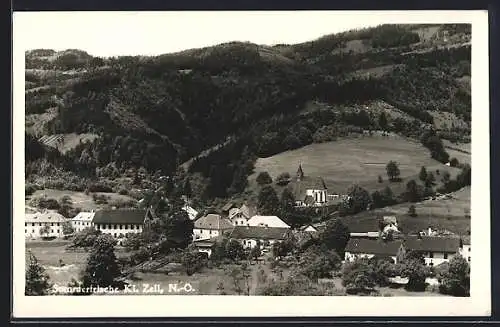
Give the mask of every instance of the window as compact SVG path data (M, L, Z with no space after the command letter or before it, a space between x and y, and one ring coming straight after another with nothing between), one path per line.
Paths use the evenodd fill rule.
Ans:
M58 229L57 232L58 233L61 231Z
M444 253L444 259L448 259L448 253Z
M33 234L35 232L33 228L32 231Z
M117 235L117 233L114 233L113 236L116 237Z
M210 236L212 234L212 230L210 230L209 232Z
M54 223L51 223L51 226L54 226Z
M430 252L429 254L429 258L433 258L433 252Z
M469 246L468 252L472 251L471 250L471 248Z
M467 260L468 260L469 263L471 261L471 257L469 256Z
M32 223L32 227L36 226L35 225L35 223Z
M60 223L56 223L56 226L60 226Z
M25 233L27 233L27 229L25 229Z
M54 233L54 231L55 230L51 229L51 233Z
M119 226L120 231L122 228L123 230L123 225L121 223Z
M25 223L25 227L27 227L27 223Z

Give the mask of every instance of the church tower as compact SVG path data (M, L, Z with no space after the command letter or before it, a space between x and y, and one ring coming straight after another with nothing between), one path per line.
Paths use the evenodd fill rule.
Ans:
M296 174L297 181L301 181L301 180L304 176L303 169L302 171L301 163L299 163L299 166L297 172L297 176Z

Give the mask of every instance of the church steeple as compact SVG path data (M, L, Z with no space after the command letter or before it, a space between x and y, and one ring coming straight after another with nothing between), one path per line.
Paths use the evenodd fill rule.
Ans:
M296 174L297 181L300 181L304 176L303 170L302 169L301 164L299 161L299 166L297 172L297 176Z

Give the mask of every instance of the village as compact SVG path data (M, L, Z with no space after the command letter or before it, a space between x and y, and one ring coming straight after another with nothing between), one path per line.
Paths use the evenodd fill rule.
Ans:
M193 223L189 248L203 255L196 260L211 260L218 244L223 240L230 242L237 242L242 251L238 259L261 268L254 274L264 274L266 264L271 262L271 266L276 266L276 262L286 260L293 251L282 250L287 242L321 244L330 221L306 224L292 228L282 217L260 213L256 206L246 203L238 203L230 201L220 208L192 208L189 197L182 195L182 209ZM407 253L418 253L422 265L433 272L425 277L425 287L438 288L441 280L434 271L446 270L454 257L460 257L470 264L471 260L470 235L458 235L448 231L436 230L431 226L416 233L402 233L397 216L373 217L368 224L358 224L356 218L347 216L341 220L349 234L341 249L340 266L354 265L360 260L384 260L393 265L404 263ZM109 235L116 243L115 248L122 254L130 250L130 239L147 232L157 215L152 205L146 208L116 208L82 211L72 218L66 218L52 209L25 213L25 229L26 247L31 248L42 243L50 244L62 240L68 242L82 235L101 234ZM320 211L333 203L350 200L347 195L329 194L327 185L321 177L305 176L300 163L295 178L290 187L295 199L294 208L307 208ZM172 275L172 269L163 267L172 263L151 258L142 259L132 270L144 272L149 269ZM396 288L405 287L409 282L409 276L402 277L393 272L386 279L386 284ZM63 260L59 258L60 268L64 266ZM282 271L278 275L283 278ZM338 265L335 270L340 271Z

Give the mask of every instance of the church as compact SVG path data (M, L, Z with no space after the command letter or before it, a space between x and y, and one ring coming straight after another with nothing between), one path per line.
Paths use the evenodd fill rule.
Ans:
M305 176L301 165L300 163L296 175L296 180L291 182L292 191L294 195L296 203L296 206L322 206L328 203L328 190L326 184L322 178L316 178Z

